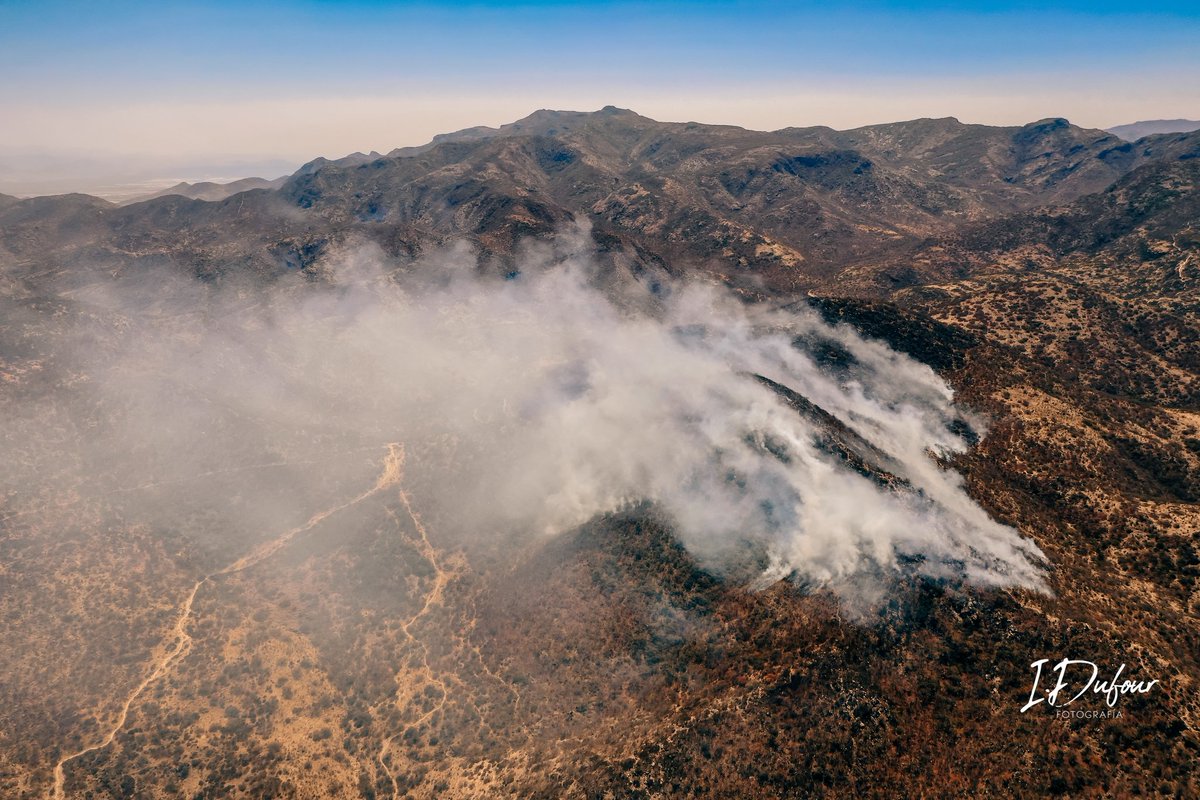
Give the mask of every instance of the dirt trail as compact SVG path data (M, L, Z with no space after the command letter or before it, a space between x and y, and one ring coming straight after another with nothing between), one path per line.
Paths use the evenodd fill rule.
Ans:
M431 685L438 689L439 701L413 721L404 725L402 729L384 737L376 759L392 788L392 796L398 798L403 796L391 761L398 757L391 754L395 739L406 731L418 728L432 719L444 709L449 699L450 689L446 680L461 683L457 675L438 676L429 662L429 646L414 631L414 627L437 606L445 606L445 591L452 581L462 577L466 563L453 556L448 557L433 545L419 513L415 510L409 493L403 487L399 492L399 499L418 536L412 537L406 535L400 519L389 510L403 539L412 545L434 571L433 585L425 592L421 608L398 626L410 644L420 649L420 663L415 669L407 668L394 675L397 687L389 705L399 710L409 707L419 707L423 689ZM491 669L479 647L470 641L470 632L476 624L473 614L470 629L453 636L461 655L473 655L483 673L512 694L515 709L519 709L522 698L518 689Z
M389 443L382 471L373 487L343 503L317 513L301 525L289 530L228 565L203 577L193 585L181 609L168 641L172 643L152 662L150 672L127 697L114 725L100 742L60 758L54 769L54 780L50 795L55 800L65 798L65 767L71 761L92 752L103 749L112 743L125 724L132 705L149 686L169 671L185 654L192 640L187 631L196 598L201 588L212 579L246 570L275 554L297 536L311 529L329 517L357 504L398 483L402 477L405 452L402 443Z
M411 617L400 625L401 630L409 641L421 649L421 666L419 673L427 683L400 683L400 674L396 674L397 688L392 703L397 708L414 702L419 695L417 690L426 685L436 686L440 696L436 704L408 727L419 727L444 708L449 695L449 690L445 683L430 666L428 646L412 633L413 626L429 613L435 604L442 604L446 586L457 576L457 572L446 568L428 537L427 531L419 515L414 509L409 494L401 488L398 496L419 537L413 543L423 558L429 563L435 574L433 585L426 594L421 608ZM388 763L388 755L397 733L384 738L377 759L392 786L394 797L401 797L396 778Z

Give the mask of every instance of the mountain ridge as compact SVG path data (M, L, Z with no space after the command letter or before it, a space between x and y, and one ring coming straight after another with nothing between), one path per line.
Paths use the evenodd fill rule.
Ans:
M171 195L183 196L188 198L209 201L218 201L239 193L256 189L276 189L284 183L288 176L282 176L274 179L266 179L258 177L248 177L222 183L210 181L191 182L183 181L175 185L150 194L123 201L120 205L128 205Z
M1160 134L1136 145L1053 118L1006 128L962 124L953 118L915 120L840 132L820 127L763 132L694 123L659 123L630 111L612 107L600 112L538 112L504 126L448 134L422 147L308 162L276 189L264 188L212 200L210 207L170 205L167 197L145 201L108 217L75 201L60 201L60 224L108 227L92 243L121 250L120 239L154 237L136 230L169 216L201 242L220 242L224 223L248 234L238 245L246 261L268 270L305 265L322 248L346 236L365 235L395 252L408 252L417 242L466 237L504 260L522 236L547 234L566 221L585 217L629 259L647 265L685 261L696 264L718 258L727 265L720 279L747 285L758 280L795 290L829 281L852 264L871 262L964 224L1073 200L1101 190L1144 164L1192 157L1200 134ZM6 228L20 220L23 201L5 206ZM8 235L11 252L22 251Z
M1150 135L1170 133L1185 133L1200 129L1200 121L1184 119L1173 119L1171 120L1148 120L1114 126L1106 129L1110 133L1132 142L1136 141Z

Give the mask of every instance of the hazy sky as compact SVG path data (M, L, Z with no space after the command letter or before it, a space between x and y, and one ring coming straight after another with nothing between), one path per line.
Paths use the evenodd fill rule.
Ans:
M1081 125L1103 127L1145 118L1200 117L1200 2L872 2L858 3L674 2L308 2L92 3L0 1L0 192L15 182L62 173L101 175L114 181L163 177L233 177L258 168L280 172L308 159L422 143L439 131L511 121L539 108L594 109L612 103L660 119L731 123L761 129L821 123L840 128L925 116L956 116L965 121L1016 124L1047 116L1064 116Z

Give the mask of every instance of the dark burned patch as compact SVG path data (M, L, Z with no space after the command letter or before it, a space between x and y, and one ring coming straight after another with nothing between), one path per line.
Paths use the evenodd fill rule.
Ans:
M980 442L981 438L978 432L967 422L960 418L952 421L947 427L950 432L963 440L972 447L976 446Z
M887 302L850 299L812 297L807 300L808 305L818 311L828 324L847 323L867 337L883 340L892 348L928 365L940 373L961 368L965 365L967 352L982 343L982 339L966 330L905 310Z
M817 425L819 431L814 438L815 445L824 452L840 460L850 468L884 488L912 490L911 483L894 473L895 460L852 430L834 416L792 389L755 373L750 377L772 390L785 401L787 405ZM761 446L774 454L764 440Z
M831 372L843 372L859 363L857 359L844 345L834 339L814 333L808 333L795 336L792 341L792 346L796 349L809 355L817 365Z

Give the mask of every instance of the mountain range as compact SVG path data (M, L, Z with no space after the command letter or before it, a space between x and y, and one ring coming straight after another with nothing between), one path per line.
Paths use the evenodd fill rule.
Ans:
M286 178L279 178L271 180L255 177L250 177L224 183L202 181L193 183L185 181L150 194L124 201L122 205L172 195L208 201L217 201L242 192L254 189L274 189L282 185Z
M1044 120L1014 129L967 125L952 119L920 120L840 132L825 128L786 129L771 133L689 123L660 123L611 106L593 114L544 111L498 129L473 128L377 157L359 154L338 160L309 162L274 192L239 193L216 204L198 205L180 193L116 210L101 200L75 196L9 202L3 226L11 254L23 255L10 241L27 217L49 236L38 242L60 252L80 239L71 230L88 228L87 247L124 251L123 239L153 236L163 216L189 231L189 257L201 256L205 240L223 240L229 225L254 228L232 245L259 270L304 266L322 249L345 237L365 234L392 252L464 235L503 258L523 235L546 233L564 220L587 216L618 250L642 264L719 258L732 281L744 276L790 290L813 288L845 270L963 225L1046 205L1061 205L1100 191L1145 164L1186 162L1198 152L1195 134L1156 135L1131 144L1107 133L1074 128L1064 120ZM305 209L303 225L289 210Z
M1184 119L1174 119L1172 120L1153 120L1143 121L1117 126L1107 129L1110 133L1132 142L1149 135L1168 133L1184 133L1200 129L1200 121Z

